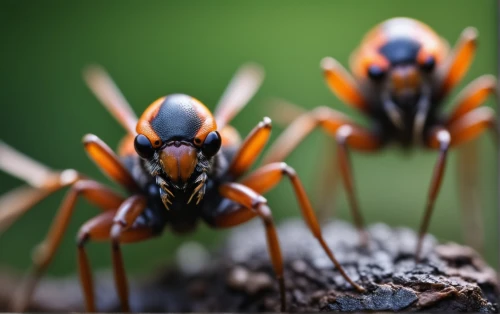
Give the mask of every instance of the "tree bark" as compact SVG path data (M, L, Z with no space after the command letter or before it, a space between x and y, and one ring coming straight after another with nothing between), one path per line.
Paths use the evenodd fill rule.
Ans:
M357 231L347 223L335 222L324 225L323 232L325 239L352 279L361 284L367 289L367 293L359 293L349 286L334 267L301 220L290 220L281 224L278 231L286 266L285 273L288 311L439 311L496 312L499 288L496 273L470 248L453 243L438 244L432 236L426 236L422 261L416 265L414 261L416 238L415 232L405 228L392 228L382 224L372 225L369 229L370 239L369 248L359 248ZM225 244L216 252L209 254L200 246L194 243L187 243L178 250L176 262L152 273L150 277L134 278L130 280L131 307L133 311L149 312L222 311L226 312L251 311L279 311L278 287L274 277L268 256L263 227L257 223L250 223L231 232ZM34 295L29 311L84 311L83 302L77 276L62 279L44 279ZM97 305L100 311L119 311L120 307L114 288L111 272L105 271L95 276ZM5 311L19 277L4 270L0 275L0 310Z

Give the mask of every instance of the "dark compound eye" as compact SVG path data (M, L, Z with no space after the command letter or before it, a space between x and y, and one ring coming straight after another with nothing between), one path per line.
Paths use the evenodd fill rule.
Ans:
M379 80L383 78L385 75L385 71L379 66L375 65L371 65L368 69L368 75L371 79L375 80Z
M205 156L210 157L214 156L219 150L221 146L221 139L219 134L217 131L213 131L208 134L202 146L202 151Z
M141 134L137 135L134 141L134 145L135 149L139 156L145 159L149 159L154 156L155 151L147 137Z
M435 66L435 58L432 56L430 56L425 59L425 61L421 64L421 68L425 71L429 72L433 70Z

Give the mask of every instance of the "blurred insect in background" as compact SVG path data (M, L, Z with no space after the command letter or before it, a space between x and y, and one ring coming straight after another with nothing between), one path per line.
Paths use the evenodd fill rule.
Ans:
M24 310L38 280L51 261L65 232L78 198L83 197L104 211L81 226L77 237L79 273L87 310L95 312L94 289L91 271L85 248L89 241L110 241L112 245L112 257L116 289L124 311L129 311L128 288L120 246L124 243L143 241L159 235L168 224L174 232L182 233L192 231L200 219L216 228L224 228L238 225L258 216L264 224L272 264L278 280L281 297L281 309L285 311L285 289L281 251L270 208L262 195L274 187L286 176L290 180L299 203L304 219L326 253L347 281L359 291L365 290L348 277L323 239L319 225L301 182L293 169L282 162L272 163L257 169L245 178L241 178L253 164L268 141L271 131L271 120L265 117L242 142L236 130L228 124L256 93L263 79L263 72L260 67L248 64L239 70L216 107L214 116L198 99L182 94L167 95L153 102L138 119L124 97L104 70L96 66L88 68L84 76L92 91L129 133L119 145L118 155L94 134L86 135L83 140L85 150L101 171L124 188L129 194L125 197L102 184L87 178L74 170L52 171L0 142L0 168L30 184L7 194L0 199L2 231L26 211L48 195L66 186L71 186L58 211L46 238L37 248L32 272L28 276L15 302L15 311Z
M458 96L452 106L452 112L448 114L441 113L445 98L466 73L475 53L477 32L473 27L465 28L451 53L448 43L425 24L410 18L393 18L379 24L366 35L358 48L350 57L350 64L354 79L334 58L326 57L320 63L328 86L344 103L360 111L369 118L372 125L369 129L356 124L346 115L325 106L299 115L278 138L264 159L263 163L283 161L310 132L319 127L335 139L338 165L356 225L360 231L363 245L367 243L363 220L358 204L349 155L349 149L366 152L377 152L392 142L396 142L406 149L417 145L438 151L439 156L433 172L416 250L416 260L420 257L423 237L427 231L434 205L440 189L449 148L456 147L476 138L486 130L491 129L496 135L496 118L491 108L480 107L490 95L496 94L496 79L490 75L481 76L469 84ZM469 196L462 202L469 207L469 216L478 219L470 200L474 197L470 189L474 176L473 172L464 168L475 167L474 150L461 149L462 183L462 193ZM469 233L479 234L478 229L471 229Z

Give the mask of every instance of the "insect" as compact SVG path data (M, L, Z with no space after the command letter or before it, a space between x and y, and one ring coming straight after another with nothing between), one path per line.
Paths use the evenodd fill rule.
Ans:
M490 129L496 134L496 123L494 112L489 108L480 106L490 95L495 94L496 79L489 75L481 76L468 85L455 100L451 114L442 114L442 108L445 98L466 73L473 58L476 47L477 32L472 26L464 30L454 48L450 52L447 42L436 34L429 26L410 18L392 18L376 26L365 36L360 45L350 58L350 65L354 78L334 58L326 57L320 62L327 85L341 101L363 113L371 123L371 128L366 128L355 123L346 115L327 107L321 107L299 115L278 138L264 159L264 163L284 160L309 133L319 127L335 139L339 169L356 225L360 231L363 244L367 243L363 219L359 209L348 151L376 152L394 142L406 149L418 146L438 151L438 159L433 172L415 255L419 259L422 246L422 240L428 228L435 201L439 192L449 150L477 137L485 130Z
M271 211L263 195L286 177L290 180L299 203L304 219L326 253L347 281L359 291L365 290L352 281L344 271L323 239L317 219L300 180L293 169L282 162L268 164L242 178L262 151L270 136L271 120L265 117L242 142L235 129L228 124L253 96L262 82L263 72L258 66L249 64L241 67L226 90L213 114L198 100L185 94L174 94L162 97L152 103L138 119L121 93L103 68L95 66L87 69L84 76L90 88L128 132L116 153L94 134L85 135L83 139L84 149L101 171L124 188L127 193L125 197L102 184L86 177L74 170L53 171L21 154L2 142L0 146L0 168L26 181L30 185L9 193L0 199L3 228L39 201L60 188L71 186L61 205L45 240L39 245L34 258L34 268L23 287L16 303L16 310L22 310L36 285L38 279L52 259L64 234L78 198L83 197L101 209L102 213L86 222L79 230L77 238L79 273L87 310L95 312L93 281L85 245L91 241L111 241L113 267L117 292L124 311L129 311L127 282L121 252L121 244L143 241L160 235L167 224L175 233L191 232L200 220L215 228L226 228L241 224L257 216L264 224L271 261L279 283L282 310L285 310L285 287L281 251Z

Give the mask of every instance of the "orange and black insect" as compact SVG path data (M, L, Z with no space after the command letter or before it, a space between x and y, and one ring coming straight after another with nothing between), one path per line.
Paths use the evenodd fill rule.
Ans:
M152 103L139 119L106 73L98 67L89 68L85 73L85 79L95 94L128 132L120 146L118 155L95 135L86 135L83 140L85 150L101 171L124 188L129 193L125 197L102 184L87 178L74 170L52 171L0 142L0 168L26 181L30 185L11 192L0 198L1 217L0 226L4 229L24 212L48 195L66 186L71 188L63 201L46 239L38 247L34 260L34 270L29 276L17 300L15 310L22 310L36 285L37 281L53 257L64 234L78 198L83 197L101 209L102 213L86 222L78 232L78 267L87 310L95 312L94 291L91 271L86 251L88 241L110 241L112 245L112 256L116 287L124 312L129 310L127 282L120 248L121 244L143 241L159 235L167 225L175 232L190 232L201 219L214 228L224 228L238 225L258 216L264 224L272 264L279 282L282 310L285 310L285 291L281 251L270 208L262 195L274 187L286 176L290 179L305 220L326 253L348 282L360 291L364 290L347 276L322 237L319 225L301 182L293 169L280 161L264 166L242 179L263 149L269 138L271 130L271 121L267 117L257 125L242 142L237 131L228 124L252 97L260 85L263 77L262 71L258 66L248 65L241 68L222 97L213 115L199 100L181 93L163 97Z
M443 114L442 109L445 98L467 71L475 53L477 32L474 28L465 28L451 53L446 41L440 37L428 26L416 20L408 18L393 18L379 24L366 35L357 50L351 55L350 64L354 78L334 59L329 57L322 59L321 66L328 86L344 103L359 110L368 117L371 123L371 128L360 127L345 115L327 107L321 107L299 116L275 142L264 162L282 161L315 127L320 127L327 133L335 138L340 171L357 227L363 232L364 224L358 205L348 151L352 149L367 152L375 152L394 142L406 148L418 145L440 152L432 177L423 220L421 224L416 253L417 261L420 254L423 236L427 231L434 204L440 188L449 148L458 146L477 137L486 129L497 130L494 112L489 108L480 106L495 90L496 80L490 75L481 76L474 81L456 98L451 114ZM366 235L362 232L362 240L366 245Z

